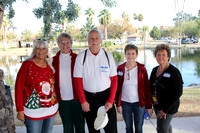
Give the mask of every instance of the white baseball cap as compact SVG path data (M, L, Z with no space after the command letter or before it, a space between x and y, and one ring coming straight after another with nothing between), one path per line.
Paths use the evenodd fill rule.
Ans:
M97 131L98 130L105 127L107 125L108 121L108 116L106 112L105 106L101 106L101 108L100 106L97 112L97 116L94 123L94 127Z

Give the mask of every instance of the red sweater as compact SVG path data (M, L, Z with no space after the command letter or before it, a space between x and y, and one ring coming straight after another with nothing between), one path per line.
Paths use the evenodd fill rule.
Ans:
M24 61L19 71L18 72L15 85L15 98L16 108L18 112L20 111L24 111L25 115L31 119L37 120L45 118L48 118L57 113L57 107L53 106L57 104L57 100L54 87L54 82L55 82L53 73L52 69L48 66L46 68L42 68L38 66L32 61L28 61ZM37 111L38 113L42 110L44 111L38 115L37 116ZM54 108L52 112L52 107Z
M148 77L146 69L143 64L141 64L137 62L138 72L138 90L139 102L139 106L142 107L146 106L147 110L148 109L152 108L152 102L151 98L150 87L148 79ZM118 87L116 95L116 101L117 107L121 106L122 87L124 82L125 64L126 62L118 66L117 70L118 74Z
M53 66L55 69L55 75L54 73L55 79L55 86L56 92L58 99L59 100L63 100L61 99L60 88L60 77L59 73L60 75L60 69L59 71L60 67L60 58L59 60L60 54L60 50L53 58ZM70 55L72 57L71 60L71 73L72 85L73 89L74 90L74 82L73 75L75 60L77 56L77 54L75 53L73 53L72 49ZM74 99L78 99L77 94L73 91L74 97Z

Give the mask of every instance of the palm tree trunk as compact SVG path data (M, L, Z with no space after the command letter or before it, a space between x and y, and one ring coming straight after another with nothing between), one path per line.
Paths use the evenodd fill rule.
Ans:
M6 36L6 27L4 25L3 30L3 38L4 50L7 51Z
M4 14L4 6L3 8L1 4L0 7L0 31L2 26Z
M105 41L107 41L107 26L105 26L104 29L105 37Z

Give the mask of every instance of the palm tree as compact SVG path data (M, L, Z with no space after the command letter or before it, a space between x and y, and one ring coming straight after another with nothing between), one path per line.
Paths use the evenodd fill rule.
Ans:
M129 15L124 12L122 14L122 18L127 22L131 21L130 20Z
M4 50L7 51L6 37L6 29L8 26L10 22L9 21L8 17L4 14L2 26L3 32L3 38Z
M140 14L138 16L138 21L142 22L143 20L143 16L144 15Z
M134 20L138 20L138 21L142 22L144 17L143 16L142 14L136 15L138 14L133 13L135 14L133 16Z
M94 24L88 22L88 24L87 22L84 26L83 24L83 28L80 29L82 37L83 38L87 38L87 33L92 30L94 29L98 29L94 26L96 25L92 25Z
M104 25L104 32L106 42L107 40L107 27L111 22L111 15L108 10L105 9L101 11L98 17L99 17L99 23L103 25Z
M93 11L92 8L87 8L89 9L85 10L86 11L85 15L88 15L87 20L87 22L92 23L93 23L93 16L95 13L94 9Z
M144 41L144 47L145 49L146 37L146 32L149 32L149 27L147 26L143 26L143 28L142 28L144 39L143 37Z

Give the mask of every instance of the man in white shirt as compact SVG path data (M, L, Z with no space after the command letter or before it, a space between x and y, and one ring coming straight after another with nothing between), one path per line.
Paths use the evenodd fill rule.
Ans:
M116 112L115 108L113 104L117 88L117 74L115 62L112 55L101 48L100 45L102 42L102 33L98 30L91 30L88 34L87 38L88 40L89 48L83 52L79 53L76 59L74 70L75 89L79 98L84 115L85 116L88 127L90 133L99 133L100 131L99 129L98 131L94 129L94 122L97 115L97 111L100 106L105 106L106 111L107 110L109 121L105 128L104 129L106 133L117 133L117 127Z

